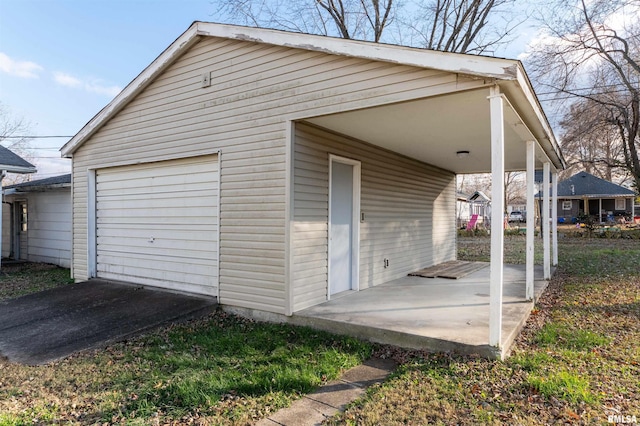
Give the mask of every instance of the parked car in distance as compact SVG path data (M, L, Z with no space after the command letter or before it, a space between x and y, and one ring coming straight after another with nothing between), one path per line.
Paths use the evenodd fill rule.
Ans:
M511 222L521 222L525 221L525 217L522 211L512 211L509 215L508 221Z

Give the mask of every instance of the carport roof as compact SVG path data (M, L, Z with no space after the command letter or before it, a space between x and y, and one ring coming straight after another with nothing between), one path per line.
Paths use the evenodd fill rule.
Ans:
M400 104L374 105L369 109L343 112L319 117L297 117L307 121L398 152L457 173L476 173L490 170L487 153L476 146L472 154L481 155L466 162L454 161L450 157L451 139L484 145L488 133L488 101L489 87L498 85L506 98L505 114L506 148L512 155L505 160L506 170L524 170L524 140L536 140L540 148L536 154L540 161L550 160L556 169L564 169L565 163L549 124L520 61L474 55L453 53L273 30L203 22L195 22L119 94L81 129L61 150L63 156L69 157L101 127L123 108L188 49L204 37L215 37L267 44L431 69L473 78L483 82L485 90L460 91L450 95L420 99ZM395 144L391 146L381 138L394 133ZM439 132L430 132L431 139L424 139L425 129L434 130L434 124L438 125ZM431 155L425 158L425 142L429 142ZM443 123L441 119L445 113L454 117ZM438 117L429 116L434 111L439 111ZM381 115L395 120L380 120ZM403 133L401 140L397 136L399 131ZM482 123L476 131L475 123Z

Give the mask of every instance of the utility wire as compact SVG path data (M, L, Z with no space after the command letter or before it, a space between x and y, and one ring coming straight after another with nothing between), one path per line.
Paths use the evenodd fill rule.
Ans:
M53 138L71 138L74 136L68 136L50 135L40 136L28 135L24 135L22 136L0 136L0 139L32 139Z

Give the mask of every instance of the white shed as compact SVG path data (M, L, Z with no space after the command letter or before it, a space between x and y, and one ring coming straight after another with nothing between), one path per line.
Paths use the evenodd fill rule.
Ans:
M2 256L6 258L55 264L69 269L71 262L71 174L62 175L8 186L4 188Z
M286 316L344 293L359 291L456 257L455 174L526 169L550 164L553 171L564 167L562 156L520 61L441 52L255 28L196 22L62 148L62 155L73 159L73 275L75 279L108 278L215 296L222 305Z

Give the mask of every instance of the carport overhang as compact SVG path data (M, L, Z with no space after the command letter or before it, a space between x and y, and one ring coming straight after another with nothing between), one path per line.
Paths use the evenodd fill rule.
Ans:
M363 141L458 174L479 173L492 173L492 188L490 304L489 344L502 354L502 317L504 226L504 176L506 171L526 171L527 191L526 297L530 302L534 295L534 204L536 183L541 185L544 194L543 221L554 224L551 231L543 234L544 256L544 279L551 279L551 264L557 265L557 200L550 195L556 193L558 171L564 169L566 165L550 126L522 69L517 78L506 80L493 80L481 87L431 97L314 117L301 120ZM543 182L535 182L535 170L543 170ZM554 211L549 215L550 205Z

